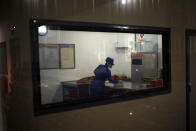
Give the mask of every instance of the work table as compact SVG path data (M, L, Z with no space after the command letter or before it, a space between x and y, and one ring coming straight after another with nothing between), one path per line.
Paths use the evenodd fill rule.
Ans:
M90 94L90 83L84 84L77 84L77 81L63 81L65 82L61 82L61 84L63 88L63 94L64 100L71 99L84 99L89 98ZM130 81L123 81L123 83L121 84L115 84L109 83L105 84L106 88L104 88L108 91L106 91L109 96L125 94L129 92L133 92L135 91L149 89L149 87L144 87L140 86L143 84L139 83L141 84L134 83Z

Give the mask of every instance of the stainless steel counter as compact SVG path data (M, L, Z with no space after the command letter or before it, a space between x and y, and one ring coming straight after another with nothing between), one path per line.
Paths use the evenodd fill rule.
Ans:
M64 100L75 99L85 99L89 98L91 90L90 88L90 84L83 84L77 85L77 81L64 81L66 82L61 82L63 89L63 94ZM129 92L132 92L140 90L145 90L150 88L157 88L155 87L146 87L141 85L143 84L139 83L134 83L129 81L125 81L121 84L113 84L111 83L105 84L106 88L104 90L104 94L109 96L113 96L125 94Z
M105 84L105 86L115 89L121 89L130 90L134 90L149 89L146 87L141 88L139 85L142 83L135 83L128 81L129 82L125 81L124 81L122 85L118 84L114 84L110 83L109 84ZM85 84L77 85L77 81L64 81L66 82L61 82L62 85L72 87L78 88L76 87L80 86L84 86L82 87L86 86L90 87L90 84Z

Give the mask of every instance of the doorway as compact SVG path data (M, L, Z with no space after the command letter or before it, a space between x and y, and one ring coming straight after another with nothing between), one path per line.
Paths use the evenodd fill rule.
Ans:
M196 59L196 30L186 30L186 105L186 118L187 124L186 122L187 127L187 131L195 131L196 129L195 120L196 122L196 101L195 103L196 95L196 62L195 57Z
M5 130L6 126L5 119L5 114L4 110L6 103L5 99L8 89L8 84L7 73L8 75L7 66L7 53L6 42L1 42L0 45L0 123L1 127L0 125L0 130Z
M7 57L6 44L7 43L4 42L0 43L0 74L3 75L7 75L8 71L7 73Z

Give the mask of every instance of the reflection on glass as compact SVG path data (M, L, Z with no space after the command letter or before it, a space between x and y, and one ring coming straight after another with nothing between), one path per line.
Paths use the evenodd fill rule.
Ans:
M148 34L122 33L99 32L77 31L55 30L49 30L45 36L39 36L40 50L40 63L42 66L40 67L41 89L42 104L46 104L60 102L71 102L79 100L85 100L104 97L114 97L123 95L131 92L161 87L163 86L162 77L162 35ZM63 45L69 45L75 48L66 48L67 53L61 53L60 47ZM63 64L68 64L70 63L75 63L71 68L61 68ZM48 62L57 62L55 63L49 63L56 68L41 68L48 66L43 64ZM41 54L47 54L48 58L46 56Z
M121 0L122 5L123 4L126 4L126 0Z

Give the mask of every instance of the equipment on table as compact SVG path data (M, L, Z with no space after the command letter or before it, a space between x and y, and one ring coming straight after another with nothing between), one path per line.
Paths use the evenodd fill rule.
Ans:
M86 84L90 84L91 82L91 80L92 82L95 76L91 76L89 77L85 77L77 81L78 86L79 85Z
M139 83L145 80L145 79L148 80L156 79L158 74L157 67L157 54L152 52L140 52L138 53L132 53L131 55L132 59L131 66L131 72L132 82L139 82Z
M149 81L152 86L155 87L163 86L163 80L151 80Z

